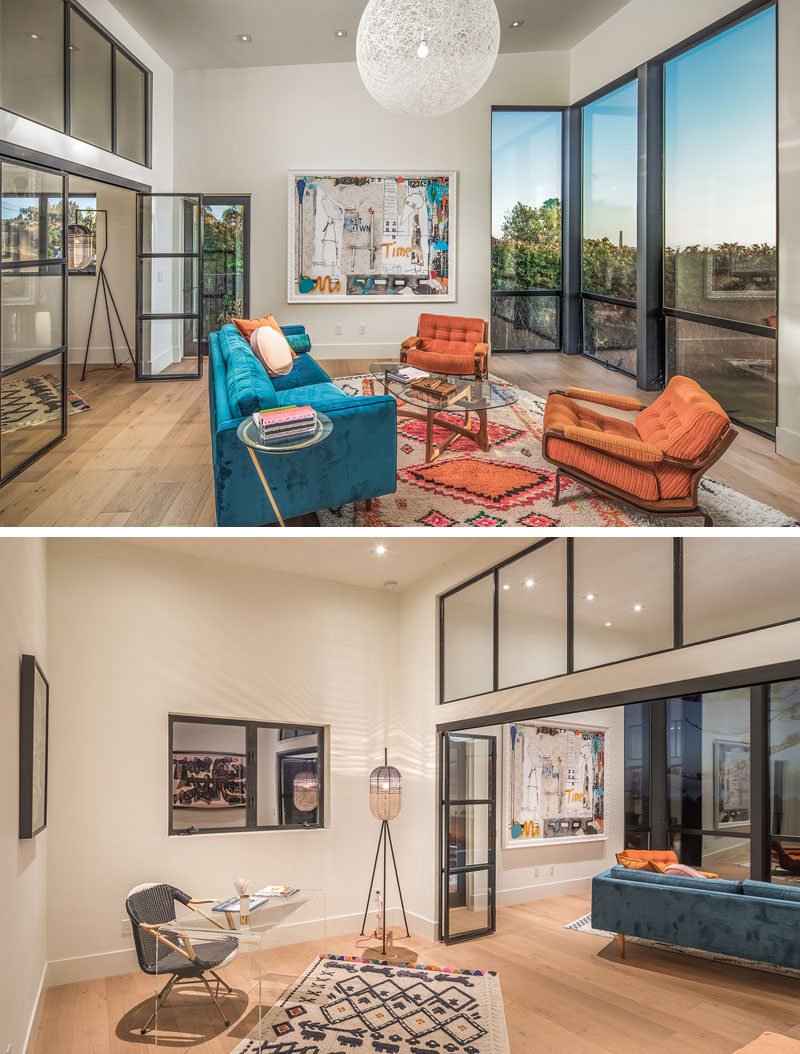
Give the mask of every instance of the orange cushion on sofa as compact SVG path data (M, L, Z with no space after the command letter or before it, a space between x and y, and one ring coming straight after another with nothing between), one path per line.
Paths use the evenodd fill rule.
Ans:
M674 851L662 850L644 850L626 849L621 852L616 854L617 860L620 863L620 857L627 857L634 860L654 861L666 864L666 865L679 863L677 855Z
M651 867L650 862L645 860L638 860L628 857L623 854L617 854L617 864L627 869L645 871L652 870Z
M245 340L249 343L253 333L256 329L263 326L267 326L280 331L280 327L272 314L269 314L261 318L243 319L232 318L231 321Z

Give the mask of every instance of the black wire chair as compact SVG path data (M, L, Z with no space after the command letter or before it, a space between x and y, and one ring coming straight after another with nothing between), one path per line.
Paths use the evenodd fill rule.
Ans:
M230 993L233 989L216 973L217 969L230 963L238 952L239 943L236 937L226 935L207 940L203 938L195 948L189 935L170 928L168 937L158 931L162 925L175 922L175 901L202 915L220 929L225 930L222 925L199 909L197 905L214 902L205 900L197 900L173 886L162 883L147 883L131 889L126 900L126 910L131 920L133 937L139 965L143 972L153 975L170 974L169 979L158 994L154 1011L144 1027L140 1030L142 1035L147 1033L170 992L177 984L194 984L202 982L226 1026L230 1025L218 1001L220 984ZM216 995L209 983L206 973L211 974L216 982Z

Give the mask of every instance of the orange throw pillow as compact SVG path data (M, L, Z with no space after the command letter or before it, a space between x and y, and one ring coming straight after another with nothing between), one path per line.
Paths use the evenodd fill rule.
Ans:
M253 332L258 328L262 326L269 326L274 329L280 331L280 327L272 314L269 314L263 318L243 319L232 318L231 321L235 326L244 339L250 342Z
M617 863L626 869L647 871L652 869L649 861L633 859L622 854L617 854Z
M618 862L621 856L636 860L655 861L662 862L666 864L678 863L677 855L674 851L664 850L643 850L625 849L620 853L616 854Z

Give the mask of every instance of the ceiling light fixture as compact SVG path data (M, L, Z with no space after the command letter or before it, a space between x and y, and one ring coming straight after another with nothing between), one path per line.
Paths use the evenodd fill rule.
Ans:
M506 591L510 589L510 585L507 583L503 585L503 590L507 590Z
M377 543L374 548L374 551L377 556L382 556L386 554L388 550L386 545L382 543Z
M248 43L252 42L253 38L250 34L240 34L237 38L239 42L244 43Z
M33 40L37 40L40 39L38 34L34 33L30 33L26 34L29 38Z
M333 32L336 38L346 38L349 32L345 29L337 29Z
M398 589L399 585L396 580L388 580L383 584L385 589L394 591Z
M535 585L535 580L529 578L524 581L525 588L533 588Z
M584 597L585 600L590 602L596 599L597 598L597 594L591 593L587 593Z
M510 24L509 28L515 29L520 27L524 24L524 20L515 20Z
M644 606L640 603L635 603L633 606L633 610L638 613L642 611Z
M603 625L607 628L613 627L611 626L613 625L611 621L606 621Z
M426 117L448 113L466 103L484 85L496 62L500 37L500 24L495 0L438 0L434 5L428 0L369 0L364 9L357 32L357 63L364 85L376 101L389 111L412 117Z

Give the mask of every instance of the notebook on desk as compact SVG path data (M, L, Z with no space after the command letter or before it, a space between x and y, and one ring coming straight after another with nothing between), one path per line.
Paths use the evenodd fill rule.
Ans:
M234 896L222 902L214 904L211 910L217 912L231 912L238 913L240 910L240 900L239 896ZM251 912L267 902L268 897L264 896L259 893L250 897L249 906Z

